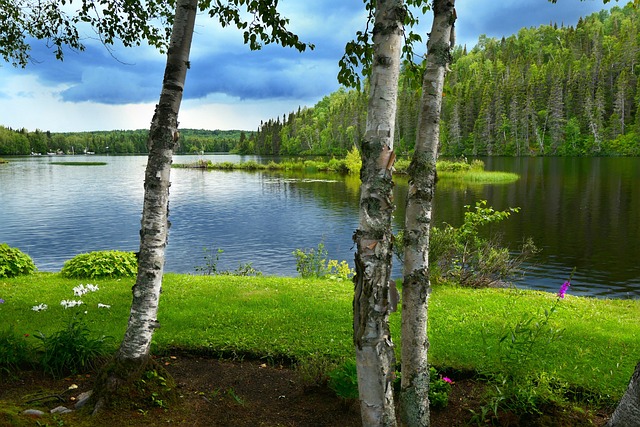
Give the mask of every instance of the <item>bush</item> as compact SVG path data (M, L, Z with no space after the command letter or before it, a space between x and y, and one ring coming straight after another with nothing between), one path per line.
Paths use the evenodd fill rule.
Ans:
M40 332L34 336L42 342L42 353L39 361L45 371L57 377L70 373L80 373L95 368L94 363L107 356L110 349L106 342L112 337L103 336L99 338L90 338L90 332L87 326L75 318L68 323L67 327L48 336Z
M13 248L4 243L0 244L0 278L8 278L23 275L31 274L37 269L31 257L25 254L17 248Z
M436 281L441 278L447 280L452 280L463 286L474 287L484 287L504 285L507 280L518 272L522 263L529 257L538 251L531 239L525 240L518 256L512 256L508 248L502 247L497 237L485 238L480 236L480 227L492 223L501 221L509 217L511 213L518 212L519 208L511 208L506 211L498 211L486 206L485 200L476 203L475 207L466 206L467 210L463 224L457 228L445 223L443 227L432 227L430 236L429 249L429 273L431 280ZM403 231L396 236L394 247L395 254L402 261L404 252Z
M318 244L317 249L313 248L306 250L297 249L292 253L296 259L296 269L302 278L326 278L340 280L350 280L354 273L350 268L346 261L328 260L327 258L328 254L322 242Z
M28 365L32 359L32 353L24 335L15 333L13 325L1 331L0 332L0 378L3 372L9 374L19 369Z
M65 262L61 272L63 276L71 278L82 278L86 279L103 278L134 277L137 273L137 258L135 252L111 251L98 251L89 253L80 254Z

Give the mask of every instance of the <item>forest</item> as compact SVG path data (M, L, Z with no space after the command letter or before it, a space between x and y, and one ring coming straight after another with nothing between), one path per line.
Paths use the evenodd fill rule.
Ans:
M148 130L124 130L60 133L37 130L31 132L25 129L14 130L0 126L0 155L27 155L32 153L82 154L86 153L109 154L144 154L148 152L147 146ZM181 154L208 152L229 152L247 138L247 134L252 133L238 130L213 130L180 129L180 144L176 153Z
M481 36L476 46L468 52L465 46L458 46L453 53L453 61L445 86L441 127L441 156L499 155L520 156L557 155L576 156L640 155L640 117L638 106L640 95L637 62L640 49L638 35L640 11L629 5L623 8L615 7L580 19L575 27L555 24L522 29L516 34L500 40ZM271 119L263 123L239 151L258 154L343 154L361 139L366 119L367 91L341 89L322 99L312 108L303 108L284 117ZM395 149L402 155L408 154L414 145L421 85L410 66L405 65L401 78L396 120Z
M499 40L482 36L469 52L465 46L457 46L453 53L453 62L445 84L441 129L441 156L640 156L640 109L640 81L636 64L640 50L638 34L640 10L628 5L582 17L575 27L553 23L535 28L523 28L518 33ZM325 97L312 107L300 107L288 114L263 121L256 131L216 131L182 129L178 153L219 152L266 155L330 155L343 156L362 139L366 121L367 86L360 90L341 89ZM9 129L0 126L0 155L6 155L54 152L146 153L147 130L58 133ZM401 76L396 122L395 149L401 155L408 155L414 146L421 84L413 66L405 64Z

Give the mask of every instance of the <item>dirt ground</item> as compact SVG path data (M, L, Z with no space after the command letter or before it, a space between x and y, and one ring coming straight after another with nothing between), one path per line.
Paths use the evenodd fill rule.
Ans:
M0 426L153 426L168 425L241 427L245 426L348 427L362 425L357 402L345 402L324 386L312 386L301 380L297 372L286 367L268 365L258 361L231 362L191 355L179 354L158 359L176 380L180 400L166 408L158 408L107 412L96 418L77 412L61 415L48 415L35 419L21 414L24 409L31 408L47 411L59 405L73 407L74 401L81 392L92 389L93 375L79 375L56 380L37 372L21 372L16 379L0 382ZM468 426L474 411L479 412L484 386L469 378L455 380L447 408L431 412L431 426L436 427ZM585 414L550 413L532 419L507 414L501 415L493 425L512 426L603 426L606 420L605 414L589 413ZM26 402L46 396L49 397L30 403ZM79 387L68 390L73 384ZM480 425L492 425L489 421ZM59 398L50 395L59 394Z

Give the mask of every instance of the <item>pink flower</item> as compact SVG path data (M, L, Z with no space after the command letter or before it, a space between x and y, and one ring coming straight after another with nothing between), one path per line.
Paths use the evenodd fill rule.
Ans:
M450 384L453 384L453 382L450 378L446 377L442 377L442 380Z
M561 287L557 295L558 297L562 299L564 298L567 291L570 286L570 281L565 281Z

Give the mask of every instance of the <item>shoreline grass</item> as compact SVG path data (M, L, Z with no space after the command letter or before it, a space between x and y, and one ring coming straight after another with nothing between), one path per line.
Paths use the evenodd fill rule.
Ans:
M226 162L214 163L209 160L202 159L188 164L172 164L174 168L207 170L230 171L304 171L323 172L359 175L360 164L354 166L348 157L344 159L332 159L327 161L315 160L294 159L280 162L259 163L253 160L245 162ZM515 182L519 179L519 175L511 172L491 171L485 171L483 162L475 159L470 163L465 159L460 160L439 160L436 165L439 179L453 183L472 184L502 184ZM398 159L394 165L395 173L401 175L407 175L410 163L410 159Z
M354 358L352 339L352 287L351 282L280 277L201 276L171 273L165 275L158 319L162 327L155 332L152 351L160 354L177 349L220 356L235 355L335 366ZM535 372L545 372L577 389L586 390L611 404L623 394L640 353L640 326L636 321L640 306L640 300L609 300L570 296L557 302L555 294L513 289L470 289L451 286L436 286L430 298L429 327L431 364L441 369L484 371L499 369L502 354L499 339L517 319L527 316L539 316L556 301L557 309L551 318L550 327L564 329L562 340L532 350L530 369ZM57 273L37 273L32 275L0 280L0 322L3 331L12 326L17 334L52 333L63 328L74 315L84 319L94 335L114 336L114 350L123 336L129 314L133 279L90 280L101 289L82 297L84 304L77 308L63 309L60 300L74 298L72 288L87 281L64 278ZM398 352L400 348L400 313L393 313L391 317L392 336ZM48 310L35 312L31 308L39 304L48 304ZM98 308L97 303L108 304L111 308Z

